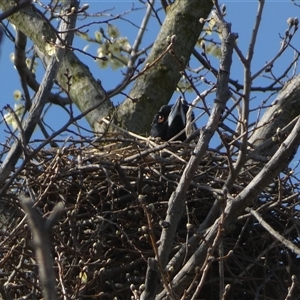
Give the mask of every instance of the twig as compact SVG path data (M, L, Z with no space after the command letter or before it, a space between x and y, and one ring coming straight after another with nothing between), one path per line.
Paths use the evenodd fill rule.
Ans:
M128 66L131 67L133 66L135 61L137 57L137 52L140 45L143 37L146 30L149 19L151 15L152 10L152 6L155 1L154 0L150 0L147 6L147 9L144 17L141 24L135 40L132 47L131 54L131 58L129 61Z
M229 175L225 185L229 192L231 187L245 163L246 159L248 143L249 129L248 131L249 113L250 93L253 80L251 77L251 66L254 50L255 45L262 14L264 5L264 0L259 1L259 6L255 24L253 30L249 46L248 53L244 67L244 83L245 81L243 92L243 104L240 118L239 122L241 130L241 142L238 156L235 164L234 165L234 169Z
M295 245L290 241L285 238L281 235L275 230L265 221L263 219L255 210L251 209L246 209L247 211L251 213L266 230L275 238L281 243L283 244L293 252L298 255L300 255L300 248Z
M292 275L291 280L292 280L292 284L291 285L288 289L288 293L285 299L285 300L289 300L293 298L291 298L292 296L292 294L297 284L297 277L294 275Z

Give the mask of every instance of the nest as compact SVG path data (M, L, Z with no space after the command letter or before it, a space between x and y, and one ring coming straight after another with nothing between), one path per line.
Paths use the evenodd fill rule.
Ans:
M34 198L36 209L46 220L56 203L63 202L65 206L64 215L52 230L51 247L56 275L59 298L76 299L130 299L141 294L145 278L148 258L156 256L154 249L162 231L161 225L165 217L169 198L176 187L194 148L194 143L187 145L181 142L155 143L136 138L122 138L112 135L97 141L87 140L67 141L59 148L43 149L37 152L18 174L11 174L11 183L7 188L3 200L0 242L1 296L5 299L17 299L25 296L39 299L43 297L38 277L37 264L30 230L19 202L22 197ZM225 283L232 285L227 299L250 299L267 293L268 299L284 298L291 283L291 277L300 270L297 256L278 242L250 215L245 214L237 220L235 229L223 239L225 254L232 250L233 254L225 258ZM185 199L186 207L173 244L172 255L194 234L195 230L204 220L221 190L229 171L227 155L219 151L208 151L198 168ZM253 206L264 214L264 219L285 237L298 243L298 235L295 220L298 216L298 187L287 175L284 181L276 179L257 199ZM201 299L217 299L219 286L218 264L217 260L211 266L204 286L200 294ZM235 183L233 193L239 193L252 178L251 173L244 171Z

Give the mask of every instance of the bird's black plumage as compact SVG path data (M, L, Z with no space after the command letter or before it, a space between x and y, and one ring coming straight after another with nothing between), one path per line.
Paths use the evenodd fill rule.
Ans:
M185 128L186 124L186 114L188 110L188 105L182 102L181 98L178 98L174 105L165 105L161 107L158 113L154 117L151 125L150 136L155 137L160 137L161 139L166 141L170 139L180 132L181 130ZM184 141L186 138L186 134L182 133L176 140Z

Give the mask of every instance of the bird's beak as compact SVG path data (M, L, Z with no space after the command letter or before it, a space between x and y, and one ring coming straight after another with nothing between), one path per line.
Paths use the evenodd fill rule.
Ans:
M181 119L185 127L186 123L186 116L183 108L183 104L180 96L176 101L174 105L172 107L170 113L168 117L168 126L170 127L174 120L176 116L179 116Z

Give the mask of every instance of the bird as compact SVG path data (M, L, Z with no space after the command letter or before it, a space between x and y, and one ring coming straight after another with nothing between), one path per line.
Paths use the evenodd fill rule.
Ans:
M167 141L176 135L185 128L186 124L186 114L189 108L185 100L183 100L179 97L176 102L172 105L165 105L161 107L159 111L154 117L151 125L150 136L156 138L160 137L162 140ZM185 131L174 140L184 141L187 137ZM193 120L193 114L192 117Z

